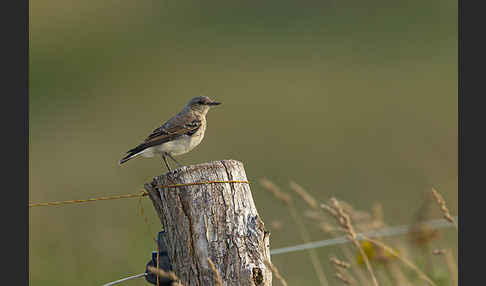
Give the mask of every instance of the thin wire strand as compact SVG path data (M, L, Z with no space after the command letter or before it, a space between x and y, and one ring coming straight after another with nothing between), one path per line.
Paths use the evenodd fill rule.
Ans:
M108 284L103 284L103 286L109 286L121 283L126 281L129 280L146 276L148 274L144 273L140 273L142 274L139 274L124 278L111 282L107 283Z
M29 208L33 207L46 206L57 206L71 204L77 204L91 202L106 200L113 200L127 198L134 198L147 196L148 194L147 192L143 191L144 192L140 192L133 194L129 194L113 196L102 197L94 198L79 200L73 200L61 201L49 202L33 203L29 203Z
M342 244L349 242L348 238L346 236L342 236L336 238L318 241L302 244L271 250L270 253L272 255L301 251L309 249L324 247L335 245ZM363 235L371 238L376 237L385 237L397 235L406 233L410 231L411 227L410 225L402 225L400 226L389 227L374 231L362 233L357 233L357 239L362 240L364 239ZM450 227L454 227L454 225L447 221L443 219L438 219L425 222L423 224L434 229ZM455 218L457 221L457 215Z
M57 206L71 204L77 204L91 202L106 200L113 200L127 198L135 198L147 196L149 194L145 191L143 191L133 194L128 194L102 197L94 198L79 200L55 201L53 202L29 203L29 208L33 207L46 206ZM182 184L164 185L158 185L157 188L174 188L188 186L201 185L219 183L244 183L249 184L249 181L229 180L231 181L215 181L195 182Z

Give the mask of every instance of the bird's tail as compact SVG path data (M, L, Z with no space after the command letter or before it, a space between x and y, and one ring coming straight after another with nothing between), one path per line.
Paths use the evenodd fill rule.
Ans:
M128 151L127 152L125 156L119 161L119 166L132 158L133 158L141 154L146 148L146 146L142 144Z

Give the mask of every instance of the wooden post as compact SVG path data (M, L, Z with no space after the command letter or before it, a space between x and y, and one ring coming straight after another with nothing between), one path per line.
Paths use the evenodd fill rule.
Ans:
M264 259L270 260L269 236L254 204L249 184L245 183L217 183L169 188L161 188L157 186L213 181L247 181L246 174L242 163L234 160L225 160L189 166L185 166L161 176L155 177L151 183L144 184L146 189L159 216L163 227L167 232L165 240L175 274L181 279L181 284L193 286L217 285L215 276L208 263L207 258L212 260L220 274L225 286L239 285L268 286L272 285L272 272L265 266Z

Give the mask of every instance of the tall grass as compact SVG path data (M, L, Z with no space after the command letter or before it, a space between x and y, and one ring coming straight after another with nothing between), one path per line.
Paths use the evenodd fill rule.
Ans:
M458 229L457 224L450 213L445 201L441 195L433 188L431 193L427 193L424 201L416 213L410 213L414 220L411 230L408 235L392 243L385 242L381 239L365 237L362 233L376 230L385 226L385 219L380 205L376 204L370 212L354 209L350 204L332 197L326 202L320 203L314 198L302 187L291 180L289 187L310 209L305 216L316 228L327 234L346 236L351 243L341 245L343 258L339 258L335 255L331 256L328 260L334 270L334 274L326 274L327 278L333 276L340 283L346 285L414 285L451 286L458 285L458 269L456 260L453 255L451 248L431 250L432 242L440 240L439 231L428 228L423 222L428 218L430 202L435 201L439 207L443 217ZM261 182L264 188L272 193L275 198L283 203L293 218L297 212L294 205L292 196L282 191L272 182L264 178ZM320 259L315 252L311 260L314 269L322 264ZM298 231L305 232L302 236L309 240L309 236L304 227L298 227ZM433 256L443 256L442 260L438 262ZM362 240L357 239L358 231L362 236ZM436 269L442 270L439 275ZM297 224L303 223L293 220ZM279 276L285 276L285 272Z

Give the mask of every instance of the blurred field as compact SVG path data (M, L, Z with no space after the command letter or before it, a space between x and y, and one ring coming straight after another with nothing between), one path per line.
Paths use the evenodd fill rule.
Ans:
M289 216L257 182L263 176L284 187L293 178L322 202L334 195L360 209L370 209L374 202L380 202L388 225L410 223L426 192L435 187L443 194L453 215L457 214L457 1L402 1L395 3L384 1L309 1L305 3L286 1L245 2L233 1L147 1L143 2L38 0L30 2L30 201L68 200L138 192L144 183L166 171L158 159L135 159L120 167L117 162L126 150L136 144L161 123L174 114L193 96L204 94L224 103L208 113L208 128L203 143L190 153L178 158L186 165L214 160L235 159L244 162L257 208L267 226L277 218L288 222L282 231L272 234L271 247L276 248L301 243L300 236L291 226ZM30 209L29 267L31 285L99 285L128 275L142 272L153 248L135 198L74 206ZM305 252L272 257L289 284L318 285ZM154 235L161 227L148 198L142 202ZM318 249L326 273L333 271L327 256L333 249ZM444 240L455 247L457 240L454 230L448 230ZM314 241L325 237L320 230L309 228ZM145 285L141 279L122 285Z

